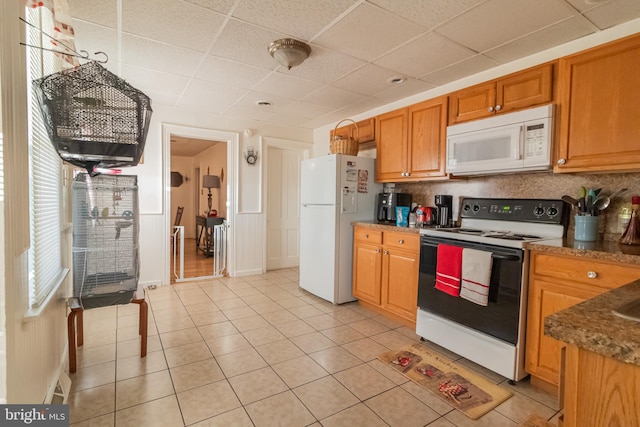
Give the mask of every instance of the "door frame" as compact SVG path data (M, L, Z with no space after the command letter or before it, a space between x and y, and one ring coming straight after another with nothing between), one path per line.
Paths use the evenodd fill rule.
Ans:
M268 157L268 148L276 148L284 150L300 151L303 160L310 158L310 153L314 144L278 138L260 136L260 145L262 148L263 165L261 178L262 184L262 203L261 209L264 213L263 218L263 240L264 244L263 251L262 274L266 273L267 265L267 218L268 212L267 208L268 198L268 185L267 181L269 164Z
M165 191L164 204L164 230L171 230L171 192L170 180L171 154L170 150L171 144L170 140L172 135L183 137L223 142L227 143L227 177L226 181L227 191L227 270L230 277L235 276L236 254L236 235L234 228L237 211L237 201L238 175L236 169L238 162L239 133L219 130L193 127L166 123L162 123L163 159L163 167ZM171 247L165 243L165 260L166 270L164 274L164 283L170 284L171 270ZM170 239L165 239L166 243ZM192 278L195 280L200 278Z

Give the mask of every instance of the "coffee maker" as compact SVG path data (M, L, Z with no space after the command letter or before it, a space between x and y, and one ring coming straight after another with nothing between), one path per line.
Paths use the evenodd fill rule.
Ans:
M437 227L449 227L453 226L452 219L452 195L435 195L434 201L437 208L437 221Z
M377 222L389 222L396 223L396 206L404 206L411 207L412 199L412 195L407 193L379 193L377 197Z

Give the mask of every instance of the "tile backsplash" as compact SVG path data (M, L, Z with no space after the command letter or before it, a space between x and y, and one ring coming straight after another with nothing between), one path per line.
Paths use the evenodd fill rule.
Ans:
M396 183L396 191L412 193L414 202L427 206L434 206L434 194L452 194L454 200L453 215L457 220L460 204L460 199L464 197L509 198L559 199L565 194L578 198L580 187L591 188L602 188L602 194L610 194L621 188L629 188L622 195L613 200L609 206L600 217L599 224L599 230L604 240L617 240L622 231L619 222L618 215L622 207L630 207L631 195L640 195L640 172L634 173L600 174L554 174L550 172L511 174L493 176L471 177L464 179L434 182L402 183ZM569 225L569 229L573 229L573 217Z

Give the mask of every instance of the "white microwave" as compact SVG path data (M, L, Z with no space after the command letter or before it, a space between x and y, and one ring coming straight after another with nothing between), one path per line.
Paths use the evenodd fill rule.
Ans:
M553 104L530 109L447 127L446 172L457 175L478 175L509 172L547 170L551 168L553 113Z

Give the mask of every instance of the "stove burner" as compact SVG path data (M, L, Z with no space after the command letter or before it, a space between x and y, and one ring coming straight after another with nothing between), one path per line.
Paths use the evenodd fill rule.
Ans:
M479 234L477 235L484 233L485 231L477 229L465 228L460 228L456 231L460 233L473 234Z

